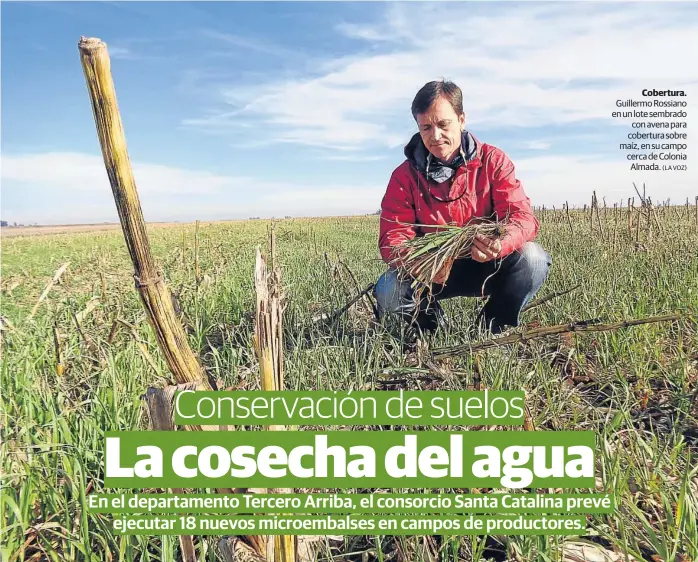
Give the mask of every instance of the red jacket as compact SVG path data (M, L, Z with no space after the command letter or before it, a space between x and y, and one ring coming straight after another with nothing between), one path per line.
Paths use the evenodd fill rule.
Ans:
M426 150L417 133L405 149L407 159L393 172L381 205L379 247L383 261L390 263L395 259L394 247L407 240L437 229L427 225L455 224L461 227L475 217L488 217L494 213L498 220L507 220L507 233L502 240L502 257L520 248L525 242L533 240L540 227L521 184L516 178L513 163L501 149L478 141L469 133L464 133L464 139L470 146L466 148L466 161L457 168L454 175L443 183L428 181L425 174L426 164ZM438 202L437 199L456 200L451 202Z

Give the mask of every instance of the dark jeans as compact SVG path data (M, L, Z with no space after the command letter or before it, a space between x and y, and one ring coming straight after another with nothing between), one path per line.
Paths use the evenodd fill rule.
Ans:
M521 309L532 299L547 278L552 261L551 257L538 243L528 242L517 251L500 260L481 263L468 258L455 261L445 285L434 285L431 289L432 299L423 298L420 303L416 303L411 285L412 279L401 279L396 269L390 269L379 278L374 290L380 316L387 314L397 314L406 319L415 319L419 327L428 330L435 329L442 311L437 301L429 304L428 300L439 300L462 296L490 296L481 313L482 320L492 332L497 333L503 330L505 326L518 326ZM420 309L415 316L415 309L418 305Z

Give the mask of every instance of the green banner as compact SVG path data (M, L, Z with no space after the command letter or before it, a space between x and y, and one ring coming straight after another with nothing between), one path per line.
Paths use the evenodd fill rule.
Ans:
M471 432L435 432L360 431L314 432L285 431L221 432L188 432L153 431L149 432L106 432L105 486L114 488L245 487L380 488L525 488L532 487L593 488L595 484L594 460L595 434L589 431L571 432L525 432L521 431Z

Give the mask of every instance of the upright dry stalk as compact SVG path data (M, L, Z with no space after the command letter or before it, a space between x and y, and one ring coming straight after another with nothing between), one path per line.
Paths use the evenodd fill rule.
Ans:
M236 537L224 537L220 539L218 544L223 558L226 562L238 562L242 561L247 562L266 562L266 558L260 555L253 549Z
M167 395L166 390L155 388L149 388L145 396L146 405L151 423L152 430L157 431L173 431L174 427L171 409L171 401ZM196 562L197 560L193 537L190 535L181 535L179 538L182 562ZM180 488L173 488L171 492L175 494L185 494L184 490Z
M566 200L565 206L566 214L567 221L572 235L574 235L574 230L569 211L569 204Z
M599 212L598 200L597 199L596 192L594 191L593 193L593 197L594 205L596 213L597 221L599 228L601 237L603 240L603 228ZM593 219L593 215L594 213L592 208L592 210L592 221ZM604 202L604 209L605 207L605 200ZM604 213L604 219L605 217L605 211Z
M632 235L632 217L634 209L634 201L631 201L631 198L628 198L628 214L627 212L628 220L628 233L631 237Z
M121 325L117 318L116 314L114 314L109 334L107 340L107 345L112 345L116 336L119 326Z
M660 233L663 233L664 231L662 224L659 219L658 212L658 208L653 206L652 207L651 199L650 202L650 209L654 223Z
M280 289L276 282L277 278L272 270L271 274L267 271L266 262L258 247L256 251L255 276L256 303L256 317L254 343L260 367L261 386L262 390L269 391L280 390L283 386L283 368L281 351L278 340L279 330L282 320L282 313ZM278 426L270 426L271 430Z
M268 271L266 261L258 247L256 251L255 276L256 304L256 316L254 340L255 350L259 361L261 388L265 391L282 391L284 387L283 374L283 311L280 273L275 255L275 234L273 228L270 237L271 260L272 264L271 271ZM266 557L269 562L296 562L296 538L290 534L285 536L275 536L267 541ZM284 431L286 427L279 425L270 425L265 429L273 431ZM272 491L287 494L294 493L292 489L281 488Z
M196 357L190 347L183 327L174 310L170 293L153 258L130 161L110 68L110 61L106 44L99 39L82 37L79 42L79 51L103 157L129 253L135 270L134 279L149 321L154 330L160 348L170 369L178 383L195 382L202 391L212 389Z
M597 204L596 211L596 215L600 233L602 240L604 236L604 231L601 219L599 212L599 208ZM606 211L604 211L604 220L606 215Z
M128 153L110 68L110 61L105 43L98 39L82 37L78 46L103 157L129 253L135 270L134 279L150 324L154 330L158 344L169 368L178 384L192 383L197 390L208 391L213 389L196 357L190 347L183 327L174 309L171 294L155 264L152 254ZM260 536L245 536L245 540L259 553L264 551L264 542ZM202 429L215 429L205 425Z
M195 231L194 250L195 272L195 282L196 290L198 291L200 280L199 257L199 220L196 220Z
M64 368L63 357L61 346L61 339L57 324L55 324L53 328L54 344L56 363L55 369L58 376L63 376L64 372Z
M636 244L639 243L640 228L641 220L641 213L642 207L639 207L638 210L636 223L635 228L635 240Z
M618 215L616 218L616 225L618 225L620 219L621 220L623 217L623 199L621 199L619 204L618 211Z

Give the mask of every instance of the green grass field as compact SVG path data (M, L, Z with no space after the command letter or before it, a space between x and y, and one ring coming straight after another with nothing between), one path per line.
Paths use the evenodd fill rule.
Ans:
M378 217L276 220L277 250L286 297L285 368L287 389L469 389L478 384L489 389L524 390L537 430L592 430L598 433L597 491L614 491L619 505L614 515L589 516L587 540L604 549L610 558L581 558L591 560L698 561L698 326L698 218L693 207L659 207L652 222L629 227L627 210L601 209L598 220L581 211L540 213L540 242L553 257L551 274L538 297L580 285L574 291L528 311L522 318L527 327L601 318L607 323L680 311L682 320L589 334L565 334L456 357L431 370L424 352L403 354L400 342L373 322L370 307L362 300L330 327L313 323L312 317L339 307L384 271L377 249ZM177 537L124 537L113 534L109 517L86 512L86 495L103 491L101 463L104 431L148 428L141 397L147 388L172 383L134 288L133 269L120 231L3 238L2 248L2 438L0 523L3 561L178 561ZM198 257L194 250L195 225L149 228L151 244L170 288L177 293L194 351L220 388L259 389L258 369L251 341L254 306L253 270L256 245L266 250L270 220L200 224ZM364 537L346 537L343 546L320 552L320 559L340 561L575 560L571 543L580 540L548 537ZM427 343L433 348L468 342L466 333L481 303L474 299L457 299L444 303L454 326ZM56 270L68 261L68 269L30 319L30 313ZM216 560L216 540L197 542L200 560Z

